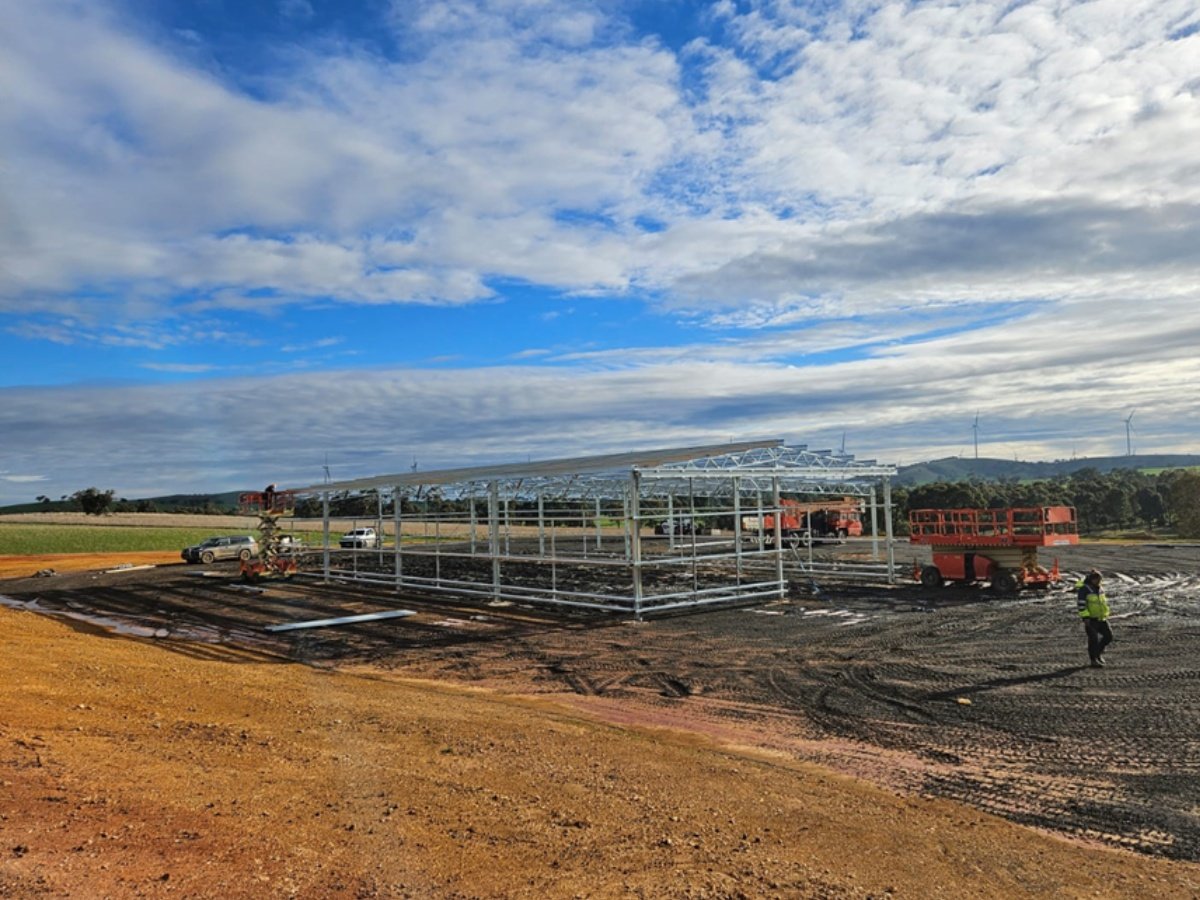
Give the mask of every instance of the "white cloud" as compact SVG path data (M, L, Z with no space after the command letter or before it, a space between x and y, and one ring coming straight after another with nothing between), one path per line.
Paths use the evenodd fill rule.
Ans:
M15 225L11 238L26 251L0 275L0 291L12 308L35 296L89 285L134 283L163 299L173 291L272 287L291 297L325 296L356 302L461 302L485 298L484 275L529 278L570 287L624 284L619 246L594 230L557 221L556 210L612 211L636 205L641 186L672 153L674 131L687 125L678 108L675 64L669 54L636 45L522 53L520 35L470 33L404 65L366 56L296 56L296 68L278 75L269 98L253 99L124 32L112 19L92 13L68 19L63 2L34 7L13 5L6 80L15 90L5 121L5 156L22 177L4 179ZM572 47L589 32L590 13L581 10L554 25L571 33ZM524 8L530 23L543 20L545 11ZM398 222L408 238L391 238ZM63 44L79 50L62 60Z
M768 361L776 354L854 344L871 336L854 323L832 324L812 336L800 332L764 346L731 344L685 348L671 359L647 355L593 360L590 365L417 370L382 369L191 381L157 386L10 388L0 390L0 455L14 471L47 471L52 494L95 483L124 495L226 489L264 482L318 483L326 452L340 479L405 469L415 453L427 468L720 441L730 437L783 437L812 446L835 446L843 429L850 433L850 451L890 461L954 454L970 443L972 417L982 409L981 451L986 455L1020 454L1024 459L1123 453L1125 415L1138 409L1138 452L1195 452L1197 436L1200 324L1188 312L1200 297L1178 297L1149 317L1140 305L1107 300L1027 308L1021 317L954 334L928 335L903 322L860 357L840 362L795 360L790 366ZM77 452L78 434L88 434L87 454ZM272 415L262 416L262 397L271 396Z
M78 316L65 316L46 321L24 320L6 328L7 333L25 339L42 340L61 345L93 345L112 348L138 348L152 350L163 350L193 345L220 344L251 348L260 344L260 339L231 327L223 327L218 321L210 319L201 324L186 322L167 325L157 322L142 323L104 322L103 309L78 310Z
M0 311L72 310L75 289L109 286L109 313L143 316L190 291L209 305L268 309L317 297L360 303L467 303L489 298L488 277L519 279L569 291L652 291L667 304L733 309L810 300L818 312L853 298L860 308L889 308L898 296L944 282L956 265L937 243L904 242L903 228L941 215L972 220L981 236L1021 239L1015 230L1056 205L1149 221L1166 206L1185 211L1200 204L1194 148L1200 141L1199 36L1172 39L1196 14L1185 0L1061 5L1044 0L1018 5L982 0L949 6L854 3L815 11L776 3L716 7L736 45L694 44L678 57L649 42L629 40L602 4L536 1L395 4L396 35L416 50L397 60L339 48L293 49L288 69L262 78L263 92L252 98L162 46L153 46L113 15L61 0L34 5L7 2L2 75L12 94L1 115L7 244L17 251L0 274ZM1000 278L984 278L967 293L1031 296L1109 277L1112 267L1042 245L1054 275L1012 253ZM864 280L858 261L881 240L909 251L904 277ZM1120 265L1158 280L1162 263L1150 246L1129 247ZM640 215L662 222L666 229L646 236L634 224ZM683 89L685 71L701 86L695 95Z
M289 353L306 352L319 349L326 349L337 346L345 342L345 338L331 336L328 337L300 344L287 344L280 347L280 351L284 353Z
M293 20L306 20L310 19L316 14L310 0L279 0L279 8L280 14L283 18Z
M217 369L217 366L208 364L166 363L145 362L140 364L141 368L153 371L182 374L197 374L211 372Z

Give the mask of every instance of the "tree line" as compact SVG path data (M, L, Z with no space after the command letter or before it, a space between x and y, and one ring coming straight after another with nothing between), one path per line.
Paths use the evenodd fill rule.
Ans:
M129 500L125 498L116 498L115 490L101 490L93 486L61 497L56 501L45 495L39 495L34 499L47 511L78 511L90 515L101 515L112 513L139 512L168 512L182 514L226 515L237 513L236 509L216 502L210 497L197 495L193 503L174 503L162 509L153 499Z

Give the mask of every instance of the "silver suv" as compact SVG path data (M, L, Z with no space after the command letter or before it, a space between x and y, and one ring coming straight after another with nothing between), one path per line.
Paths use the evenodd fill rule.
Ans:
M181 552L181 558L190 563L200 562L206 564L225 559L235 559L247 560L258 553L257 542L252 535L210 537L199 544L184 548Z
M346 549L356 549L361 548L374 549L382 546L382 540L374 528L359 528L350 531L342 536L339 542L340 547Z

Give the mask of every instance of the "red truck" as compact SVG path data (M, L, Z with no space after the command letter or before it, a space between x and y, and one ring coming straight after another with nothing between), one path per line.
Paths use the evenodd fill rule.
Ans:
M855 537L863 534L862 514L863 510L862 500L850 497L808 502L785 499L781 500L780 529L783 538L796 537L807 538L810 531L814 539ZM765 514L762 518L761 527L757 516L743 518L743 530L755 533L760 531L771 538L775 533L775 514Z

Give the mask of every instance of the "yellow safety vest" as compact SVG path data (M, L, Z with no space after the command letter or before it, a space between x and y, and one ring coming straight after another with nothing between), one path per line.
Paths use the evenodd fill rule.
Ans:
M1076 583L1077 591L1077 605L1080 617L1104 621L1109 617L1110 612L1105 593L1099 592L1093 592L1089 589L1084 595L1085 582L1081 581Z

